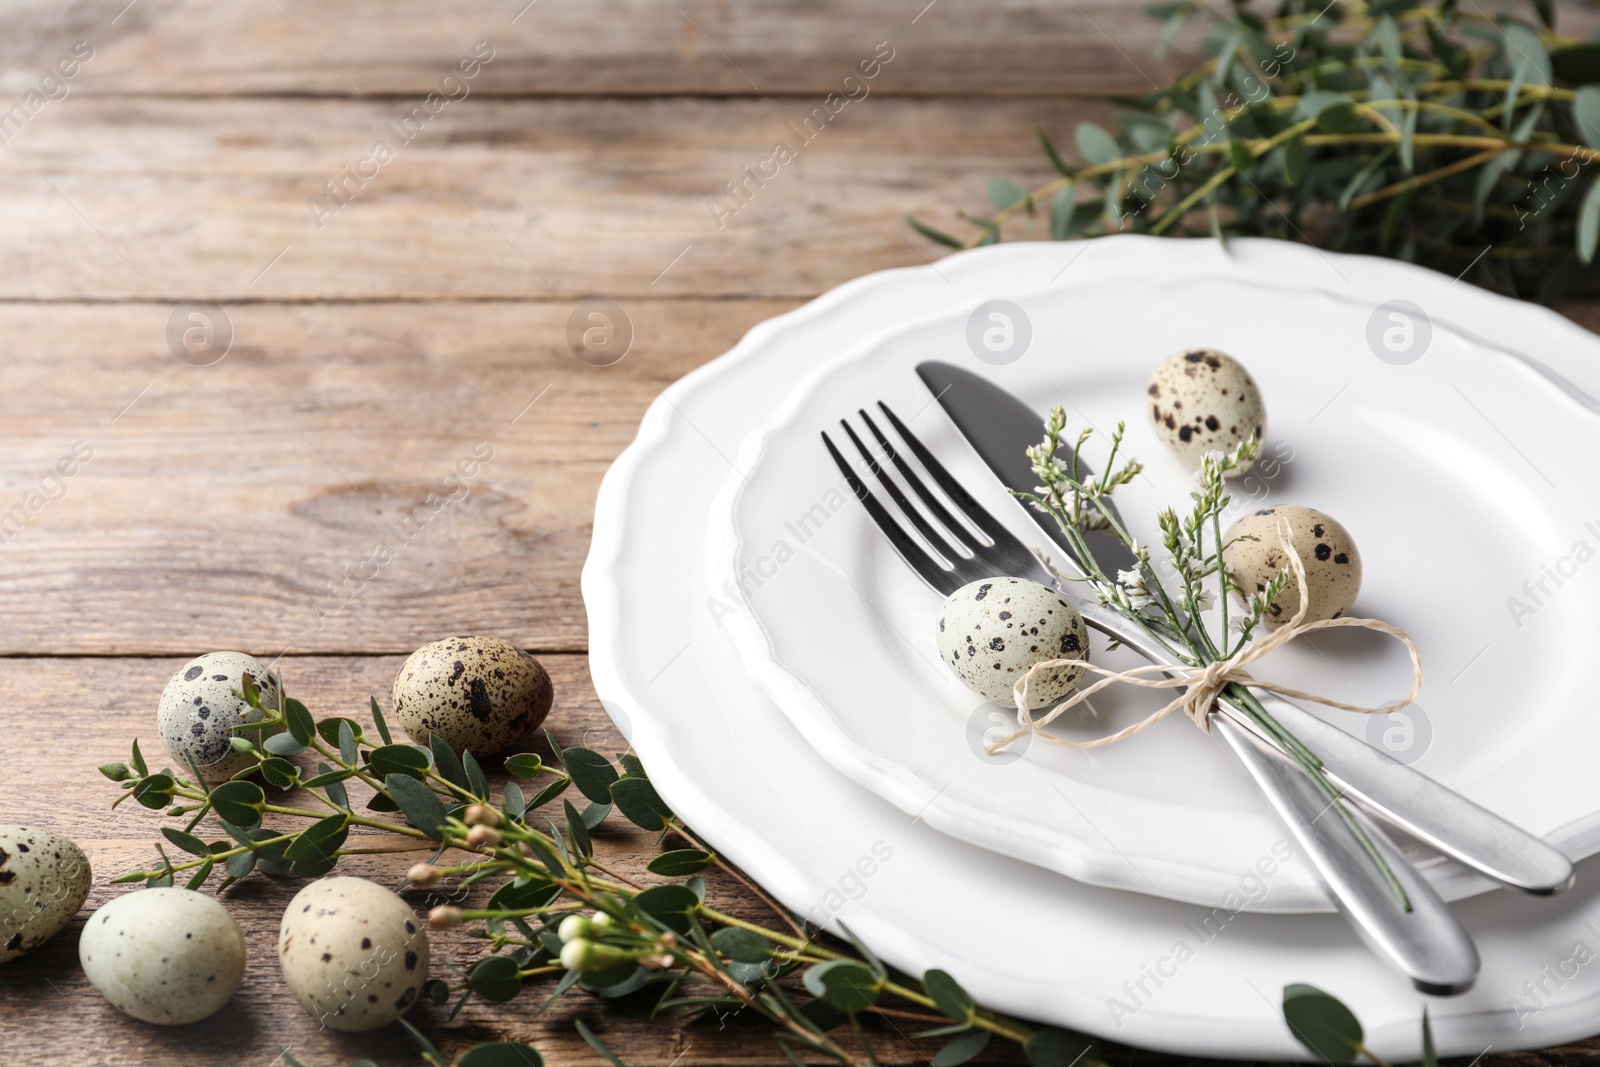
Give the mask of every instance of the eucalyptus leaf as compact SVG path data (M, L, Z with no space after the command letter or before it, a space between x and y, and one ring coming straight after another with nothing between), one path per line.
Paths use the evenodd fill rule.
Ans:
M439 734L434 733L429 736L429 745L434 767L442 777L463 790L471 793L471 785L461 760Z
M1083 122L1078 125L1075 135L1075 141L1079 155L1090 165L1099 166L1113 163L1121 157L1122 151L1115 138L1101 126L1091 122Z
M951 235L926 224L908 214L904 216L908 224L920 234L938 244L955 249L963 248L962 242Z
M316 738L316 727L315 722L305 706L299 701L293 698L289 698L284 701L283 712L287 728L291 735L304 746L310 746Z
M1012 179L1004 177L991 177L988 182L987 191L991 203L998 209L1006 209L1028 198L1026 191Z
M611 784L619 779L618 773L610 761L597 752L586 748L576 747L561 751L563 764L574 785L590 800L597 803L611 803L610 791Z
M1341 1065L1354 1063L1360 1057L1363 1047L1364 1035L1361 1025L1349 1008L1336 998L1310 985L1292 984L1284 987L1282 997L1282 1012L1290 1031L1298 1042L1315 1055L1330 1064Z
M508 782L504 789L502 806L507 816L514 821L521 821L526 813L527 807L526 799L520 787L514 782Z
M694 892L681 884L670 883L652 887L641 892L631 900L631 908L637 913L659 922L681 936L689 931L688 917L699 905L700 901Z
M586 1043L606 1060L613 1067L627 1067L581 1019L574 1019L574 1026Z
M386 721L374 697L369 697L370 712L380 738L385 745L392 744L392 739Z
M626 818L643 829L657 831L664 829L666 819L672 818L672 813L648 780L627 778L618 780L611 786L610 797Z
M173 844L189 854L202 857L209 857L211 848L199 839L189 834L171 827L162 827L162 834Z
M468 986L472 991L488 1000L501 1003L514 999L521 990L522 984L517 964L506 955L489 955L478 961L470 970L467 978Z
M1573 108L1575 121L1585 144L1592 148L1600 148L1600 86L1586 85L1577 91Z
M1076 201L1076 190L1069 185L1057 191L1051 201L1050 210L1050 227L1052 239L1061 240L1070 235L1071 227L1075 215Z
M586 861L593 856L593 847L588 828L580 814L569 801L563 799L563 810L566 818L567 834L575 851L582 860Z
M957 1021L969 1022L976 1007L974 1000L956 980L943 970L933 969L923 975L923 989L935 1002L941 1013Z
M262 761L260 768L263 778L270 784L280 789L286 790L294 786L298 781L299 769L292 763L285 759L274 756Z
M305 750L307 746L290 733L285 732L272 735L265 739L261 746L267 753L279 756L287 756L294 755Z
M1306 93L1300 98L1299 111L1303 117L1315 120L1320 130L1335 134L1347 133L1356 128L1359 122L1354 111L1354 101L1348 94L1320 90Z
M521 1042L493 1042L474 1046L463 1052L455 1062L456 1067L543 1067L545 1061L536 1048Z
M1600 240L1600 176L1589 184L1580 207L1577 225L1577 250L1580 260L1587 265L1593 261L1597 245Z
M993 1036L988 1030L973 1029L955 1037L936 1052L929 1062L931 1067L956 1067L967 1062L984 1050Z
M212 806L222 820L244 830L258 826L265 807L265 795L261 788L253 783L244 781L229 781L214 788L211 795Z
M396 774L412 777L421 780L424 773L431 765L428 754L416 746L404 744L388 744L373 750L369 754L369 765L378 776L385 779Z
M469 749L462 752L462 763L466 774L469 792L482 800L488 801L490 792L486 775L479 763Z
M518 778L528 779L535 777L543 767L542 760L536 753L519 753L506 758L504 765L506 772Z
M145 776L135 785L132 791L134 798L140 805L153 810L166 807L176 787L176 783L170 775L163 773L158 773Z
M763 938L754 932L737 927L724 927L711 936L711 942L718 950L736 962L752 964L764 963L771 958L772 946Z
M1022 1051L1031 1067L1072 1067L1081 1060L1092 1058L1095 1050L1095 1044L1091 1039L1070 1031L1047 1027L1036 1031L1025 1040Z
M441 840L447 812L438 796L420 780L405 773L392 773L384 779L385 789L413 826L435 841Z
M877 1002L881 992L882 980L871 968L855 960L839 959L812 966L804 974L804 985L811 994L822 999L840 1011L854 1013L865 1010Z
M652 873L669 877L678 877L696 873L709 865L713 858L711 854L698 849L682 849L662 853L653 858L646 868Z
M1073 172L1042 127L1036 127L1037 136L1042 149L1045 153L1047 158L1059 173L1064 176L1070 177Z

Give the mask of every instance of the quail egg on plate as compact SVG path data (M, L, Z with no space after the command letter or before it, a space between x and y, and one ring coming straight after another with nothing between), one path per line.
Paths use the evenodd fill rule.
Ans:
M1197 348L1178 352L1162 362L1152 374L1147 389L1151 422L1159 437L1187 464L1197 469L1208 452L1229 452L1253 435L1260 442L1264 441L1266 414L1260 390L1245 367L1229 355L1213 349ZM1247 472L1253 464L1247 461L1230 473L1236 475Z
M1324 513L1305 506L1277 505L1255 510L1233 523L1224 534L1224 565L1246 598L1265 591L1267 586L1288 563L1279 534L1280 524L1287 526L1290 545L1304 566L1309 603L1305 623L1341 617L1352 609L1362 580L1362 560L1351 535L1341 524ZM1297 584L1292 580L1281 596L1268 607L1262 622L1271 629L1290 621L1301 603Z
M1085 659L1088 651L1087 631L1079 612L1055 590L1033 581L1012 576L975 581L953 592L942 604L937 617L937 641L941 657L963 683L978 695L1008 708L1015 706L1013 684L1035 664L1052 659ZM1029 710L1051 707L1074 689L1085 671L1079 666L1064 666L1036 674L1029 683Z

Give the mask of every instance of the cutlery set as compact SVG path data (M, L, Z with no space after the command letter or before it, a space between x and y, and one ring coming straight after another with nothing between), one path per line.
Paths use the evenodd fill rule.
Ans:
M1429 777L1273 693L1255 691L1258 701L1321 759L1325 774L1346 800L1350 819L1330 815L1333 805L1302 768L1287 758L1241 705L1223 695L1210 711L1209 733L1243 767L1290 832L1333 902L1370 950L1428 994L1451 995L1471 989L1480 969L1479 953L1468 931L1379 822L1502 884L1540 895L1558 893L1573 884L1573 863L1563 852ZM847 419L839 424L857 459L853 463L825 431L823 445L874 524L918 577L942 596L983 577L1024 577L1059 588L1089 626L1155 664L1174 663L1173 653L1139 624L1060 583L1027 546L974 497L885 403L874 413L862 408L856 415L873 448ZM947 363L928 360L915 369L945 414L1005 488L1030 493L1038 482L1024 451L1038 442L1043 419L1022 401L978 375ZM1133 568L1132 553L1108 535L1090 534L1096 556L1107 570ZM1063 573L1084 573L1052 518L1025 508L1057 549ZM1404 891L1404 901L1372 860L1352 823L1359 826Z

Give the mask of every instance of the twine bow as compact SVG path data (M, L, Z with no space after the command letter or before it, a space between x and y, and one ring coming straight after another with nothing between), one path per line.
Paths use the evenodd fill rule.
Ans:
M1227 659L1196 665L1147 664L1119 672L1077 659L1054 659L1035 664L1013 685L1019 728L1000 740L985 746L990 755L1032 732L1048 743L1076 749L1089 749L1110 745L1142 731L1181 709L1200 730L1209 732L1209 714L1218 696L1233 683L1360 714L1390 713L1414 702L1424 681L1419 648L1405 632L1378 619L1340 618L1305 623L1309 600L1304 564L1289 542L1287 526L1281 522L1276 530L1296 580L1300 604L1288 623L1257 637ZM1396 705L1381 707L1348 704L1320 695L1257 679L1245 668L1296 638L1318 630L1351 626L1376 631L1398 639L1409 653L1414 674L1410 693ZM1169 703L1142 720L1106 736L1083 742L1058 737L1043 731L1055 719L1103 689L1119 683L1154 689L1183 689ZM1076 691L1036 721L1029 709L1028 688L1034 673L1072 665L1103 676L1097 683Z

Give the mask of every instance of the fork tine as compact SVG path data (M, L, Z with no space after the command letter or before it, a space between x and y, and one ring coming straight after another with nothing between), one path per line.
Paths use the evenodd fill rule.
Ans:
M878 427L866 410L859 409L858 414L874 437L883 453L889 458L904 480L924 503L931 514L948 529L960 535L968 533L961 522L952 515L929 489L925 480L912 469L900 455L894 446ZM962 538L964 543L971 538Z
M1015 541L1014 536L993 517L944 467L886 404L880 401L878 406L909 449L953 503L994 542Z
M867 465L905 517L922 537L947 561L952 562L966 554L952 544L926 521L878 462L848 423L841 419L841 425ZM950 531L954 540L964 545L959 535L960 528L956 527Z
M948 471L885 403L880 401L878 405L908 448L951 500L988 538L991 544L970 546L975 558L995 573L1014 576L1022 576L1043 572L1049 578L1047 570L1028 547L974 498Z
M826 448L857 498L895 550L913 571L938 592L947 596L961 586L962 582L956 575L931 557L926 550L907 534L858 477L827 434L823 432L821 436Z

